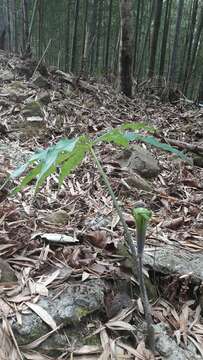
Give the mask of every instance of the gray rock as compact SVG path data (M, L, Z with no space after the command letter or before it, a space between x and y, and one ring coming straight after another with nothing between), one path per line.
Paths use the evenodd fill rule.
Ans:
M153 157L151 153L140 146L136 145L134 145L127 149L126 149L120 153L117 159L121 167L129 169L138 173L142 176L146 178L151 178L155 177L160 173L160 169L157 160Z
M51 99L49 93L46 91L43 92L37 95L37 101L38 101L44 105L46 105L50 103Z
M156 248L151 248L149 253L145 252L143 261L145 266L149 266L155 270L161 272L165 274L178 273L176 274L183 275L190 274L191 278L198 282L203 281L203 254L199 253L190 253L181 248L182 249L175 248L169 245L165 245L164 247Z
M164 324L159 324L154 326L155 330L155 334L157 333L156 339L156 343L155 347L157 352L162 356L163 356L163 359L172 360L199 360L202 358L201 357L186 349L183 349L179 346L178 345L175 340L168 336Z
M48 312L55 321L57 325L64 324L68 338L72 338L75 327L80 327L84 319L89 315L103 308L104 284L99 279L94 281L90 281L83 284L70 285L58 296L53 292L47 297L41 298L37 305L39 305ZM27 344L32 341L33 341L46 334L50 329L47 324L45 324L41 318L34 313L22 315L22 326L14 320L11 325L16 337L18 344L23 345ZM63 346L67 340L59 333L50 337L49 339L53 346ZM78 337L82 335L78 332ZM47 346L46 342L42 345Z
M40 88L42 88L46 89L50 88L50 85L48 81L45 77L38 73L37 72L32 80L32 84Z
M14 271L13 270L5 260L1 259L0 260L0 283L4 283L17 282L17 278Z

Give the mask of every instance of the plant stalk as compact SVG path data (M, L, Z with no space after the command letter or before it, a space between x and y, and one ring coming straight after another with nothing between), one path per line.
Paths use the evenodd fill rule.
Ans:
M155 350L155 337L151 313L151 309L144 281L143 270L143 256L139 254L138 253L138 257L139 277L139 281L140 293L143 307L146 321L147 325L147 334L145 343L147 348L151 350L154 354Z
M90 148L90 152L98 169L101 176L105 184L112 199L115 208L119 217L124 230L124 236L127 244L130 249L133 260L133 261L135 265L132 270L135 277L137 277L138 273L137 254L131 235L125 220L123 216L122 211L118 203L110 183L107 176L104 171L100 162L95 153L93 148L91 146Z
M151 217L151 213L148 209L142 208L133 209L133 215L136 223L137 233L137 237L138 267L139 283L141 298L147 325L147 334L145 342L147 348L154 353L155 351L155 337L153 325L153 320L152 320L150 303L149 302L143 275L143 257L146 235L147 223Z

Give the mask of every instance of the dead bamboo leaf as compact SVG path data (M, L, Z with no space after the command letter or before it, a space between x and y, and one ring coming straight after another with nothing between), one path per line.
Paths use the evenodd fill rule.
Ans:
M37 304L34 304L30 302L27 302L26 305L34 312L48 325L54 330L56 330L57 326L56 323L47 311L43 308Z

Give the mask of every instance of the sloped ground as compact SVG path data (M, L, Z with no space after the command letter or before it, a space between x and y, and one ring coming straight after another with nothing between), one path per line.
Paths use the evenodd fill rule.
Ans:
M121 167L118 158L119 150L109 144L98 147L98 153L125 214L126 220L134 238L136 234L131 215L132 208L140 204L153 210L153 216L149 229L145 252L146 269L154 285L152 313L155 324L162 322L169 328L165 332L170 336L157 346L157 358L175 359L199 358L203 357L203 325L202 321L203 301L202 285L203 277L203 215L202 211L203 185L202 155L200 151L203 134L203 111L180 100L175 105L161 104L158 98L146 89L135 98L131 100L119 95L108 84L88 83L84 81L76 81L70 76L53 69L47 74L43 67L36 70L37 63L21 61L18 57L8 56L3 51L0 55L0 139L1 182L17 165L21 164L39 147L47 147L63 137L72 137L85 133L93 137L98 133L126 122L146 122L156 127L158 137L163 140L173 139L197 146L194 153L188 153L199 166L193 166L176 159L174 155L147 148L158 161L161 172L154 179L148 180L150 187L137 186L135 170ZM61 352L68 360L73 353L74 359L83 354L85 359L108 359L109 354L114 352L127 359L149 359L141 337L133 327L135 323L142 327L142 306L135 293L126 295L133 281L129 263L120 249L124 239L122 229L110 199L91 160L87 158L75 172L67 178L58 192L57 175L51 176L42 190L33 198L34 183L14 197L8 196L9 190L15 184L9 184L1 190L0 211L1 215L0 246L1 257L6 261L1 264L1 288L0 310L3 321L2 331L6 340L2 340L2 348L13 354L11 359L21 359L23 354L28 359L44 359L49 358L34 351L44 342L31 338L23 344L30 345L19 348L15 340L16 333L6 319L16 315L18 325L22 322L24 314L30 309L47 324L46 333L51 329L56 332L60 324L53 320L53 314L35 306L39 300L50 294L55 298L65 288L73 285L82 288L86 285L91 298L92 285L102 290L103 300L90 308L91 317L81 329L82 337L93 334L97 330L101 340L101 346L86 339L81 346L71 338L66 340ZM61 244L60 234L69 236L66 244ZM7 267L8 262L19 280ZM118 314L113 324L108 320ZM134 180L128 183L129 171ZM79 309L76 305L74 316ZM101 314L95 317L97 310ZM29 78L34 70L34 77ZM9 358L4 352L4 358Z

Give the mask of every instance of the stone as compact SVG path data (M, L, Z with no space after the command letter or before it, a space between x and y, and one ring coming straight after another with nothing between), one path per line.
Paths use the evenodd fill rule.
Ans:
M41 104L45 105L48 105L50 103L51 99L49 93L46 91L44 91L37 95L37 102L38 100Z
M17 278L14 271L13 270L5 260L1 259L0 260L0 283L4 283L17 282Z
M86 327L85 319L92 314L99 311L102 311L104 302L104 283L99 279L95 279L82 284L78 284L68 285L61 293L57 291L50 291L48 297L42 297L37 304L50 314L50 315L57 325L63 324L66 334L69 338L75 341L82 338L80 331L83 322L83 328ZM10 321L13 330L17 341L19 345L24 345L33 341L46 334L50 329L40 316L33 312L29 314L22 314L22 324L19 323L14 319ZM67 337L63 337L63 333L58 332L49 337L49 346L51 340L51 346L56 347L63 347L67 341ZM42 344L43 349L47 347L46 339Z
M160 272L164 274L173 274L175 273L181 275L185 275L190 274L191 278L197 281L203 281L203 254L199 253L189 253L182 248L178 249L173 247L169 245L165 245L164 247L159 247L151 248L150 253L144 253L143 262L145 266L150 266L154 270Z
M176 341L167 335L167 330L166 332L165 324L160 323L160 324L154 326L155 330L155 337L156 341L155 348L158 353L164 358L162 359L171 360L199 360L202 358L201 357L186 349L181 348L176 342Z
M126 168L132 171L134 171L141 175L142 177L149 178L154 178L160 173L160 169L157 161L152 155L150 152L140 146L136 145L133 145L129 147L129 148L122 151L117 158L117 159L119 163L122 168Z
M50 85L48 81L45 77L38 73L37 72L34 76L34 78L32 80L32 84L40 88L42 88L46 89L50 88Z
M149 191L149 192L153 191L153 189L150 185L146 180L136 173L132 174L134 175L130 175L124 179L128 186L132 187L130 188L135 188L141 190Z
M60 209L53 212L49 213L46 214L42 217L44 221L49 223L56 224L66 225L68 223L69 219L68 214L65 210Z

